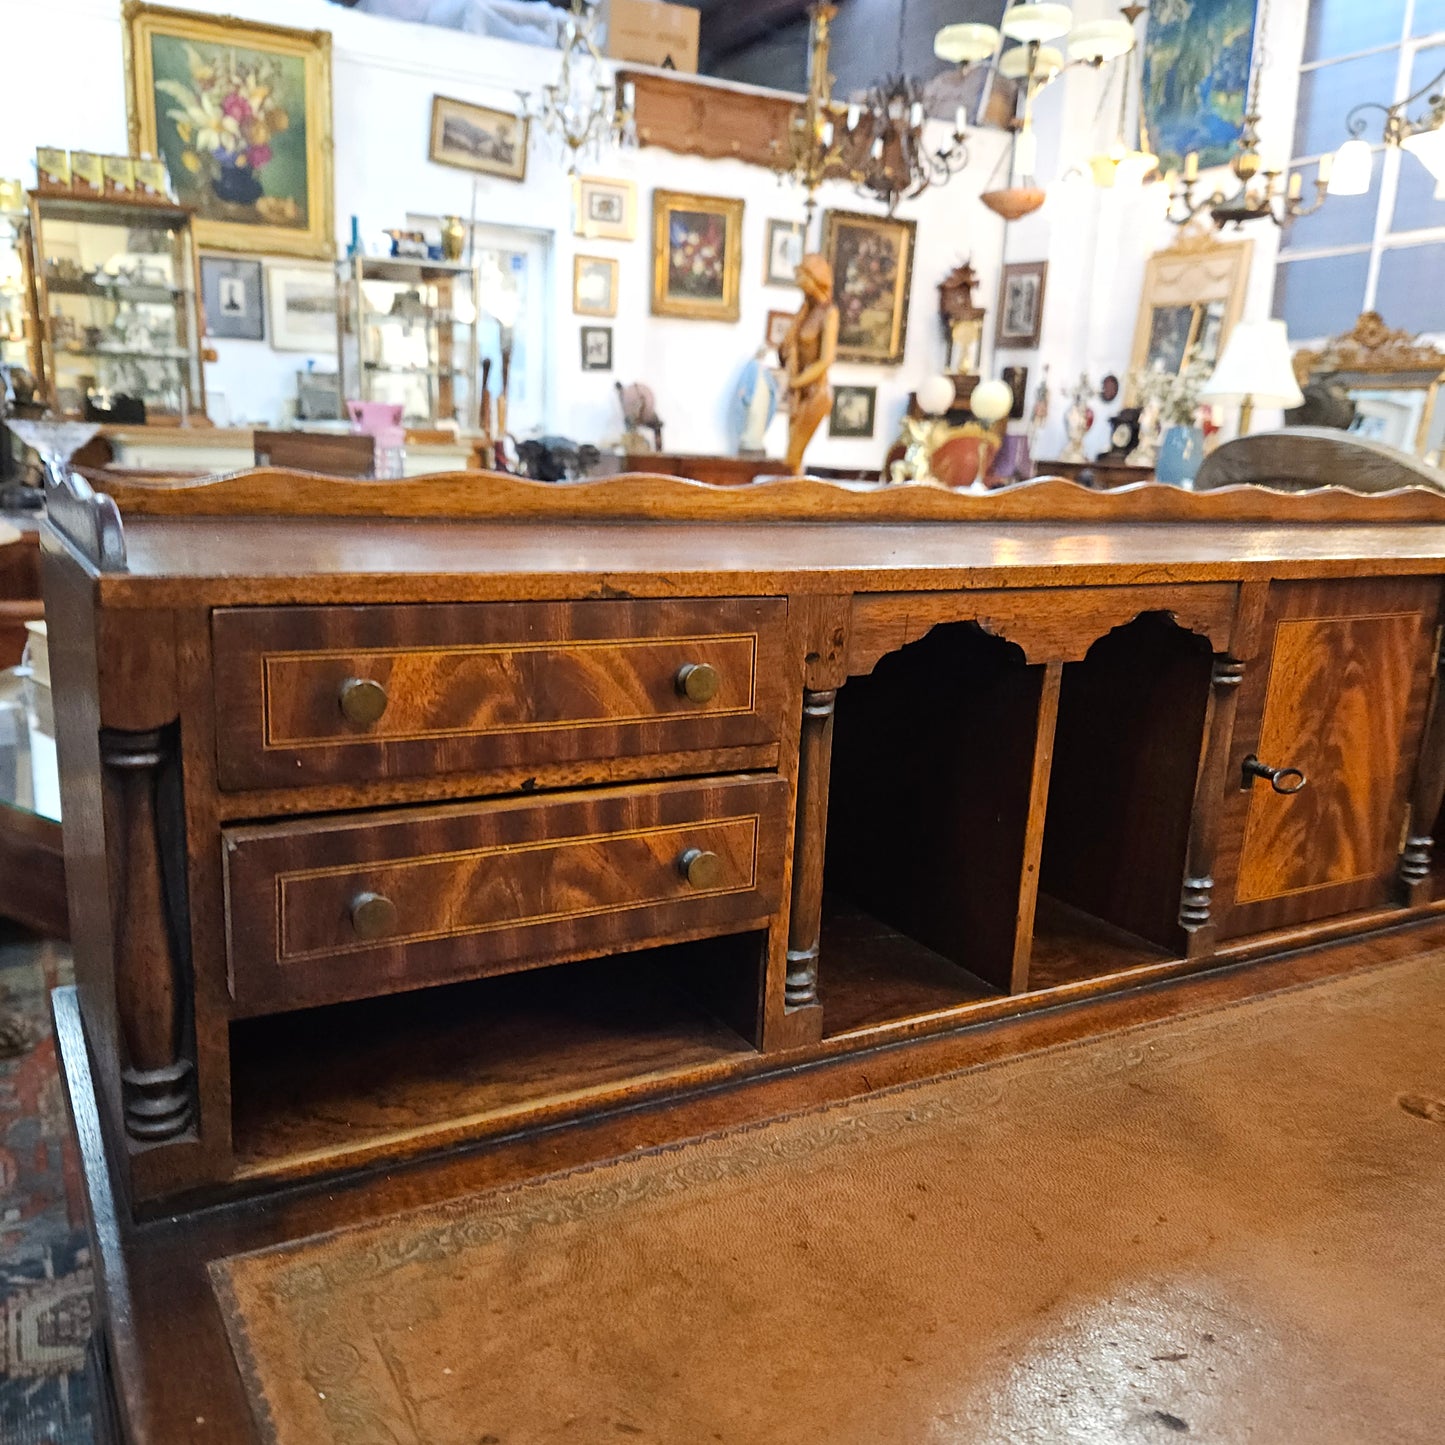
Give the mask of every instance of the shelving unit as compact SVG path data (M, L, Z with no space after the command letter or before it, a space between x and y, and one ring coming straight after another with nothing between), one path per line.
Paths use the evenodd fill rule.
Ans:
M342 398L401 404L406 425L434 427L449 420L468 428L476 423L478 410L478 345L476 327L477 276L473 267L460 263L355 256L338 263L338 352Z
M83 417L88 395L129 395L145 403L147 419L190 420L205 414L198 268L189 210L171 203L140 199L63 197L31 192L27 252L32 310L29 327L31 365L53 409L69 417Z

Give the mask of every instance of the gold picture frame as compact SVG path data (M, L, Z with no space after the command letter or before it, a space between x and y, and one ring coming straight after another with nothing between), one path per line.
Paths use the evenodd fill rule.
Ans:
M839 360L899 365L904 357L916 235L915 221L842 211L827 211L823 221L823 253L834 272L834 298L840 311Z
M429 152L430 162L519 182L525 182L530 138L530 119L512 113L436 94L433 99Z
M330 34L199 14L128 0L122 10L131 151L164 157L181 202L195 209L194 231L197 244L204 249L331 259L335 254ZM237 83L223 97L213 75L228 65Z
M1253 250L1253 241L1221 242L1209 231L1185 230L1172 247L1151 256L1147 264L1131 358L1127 405L1139 404L1134 377L1156 367L1174 375L1196 361L1208 364L1217 361L1243 310Z
M735 322L739 319L743 200L655 190L653 200L654 277L651 310L655 315Z
M573 292L573 314L606 318L615 318L618 309L619 263L617 259L579 254L574 257ZM599 300L595 294L599 280L602 284L602 294Z

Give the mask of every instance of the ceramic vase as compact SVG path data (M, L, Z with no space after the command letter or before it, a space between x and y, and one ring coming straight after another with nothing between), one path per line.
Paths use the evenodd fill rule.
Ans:
M1193 426L1171 425L1165 432L1159 448L1154 470L1159 482L1174 485L1191 485L1204 459L1204 436L1201 429Z

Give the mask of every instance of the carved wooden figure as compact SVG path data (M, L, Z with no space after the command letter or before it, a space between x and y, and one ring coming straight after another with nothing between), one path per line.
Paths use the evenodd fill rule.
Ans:
M827 376L838 352L839 312L833 299L834 279L831 265L819 254L809 254L800 262L796 278L806 297L779 350L786 371L790 400L787 464L790 475L802 475L804 454L819 425L831 413L832 395Z

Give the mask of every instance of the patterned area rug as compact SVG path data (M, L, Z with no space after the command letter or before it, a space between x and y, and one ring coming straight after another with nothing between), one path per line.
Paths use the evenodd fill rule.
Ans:
M51 1032L48 1001L51 989L71 981L69 954L63 946L38 942L0 923L0 1013L18 1018L24 1047L12 1057L0 1059L0 1440L6 1445L87 1445L93 1435L83 1356L93 1315L92 1283L78 1160L67 1120Z
M1445 1169L1445 955L1438 953L1202 1014L1151 1024L681 1146L226 1261L212 1271L263 1438L277 1445L578 1445L627 1439L670 1445L1045 1445L1206 1440L1212 1444L1438 1445L1445 1408L1445 1256L1438 1247Z

